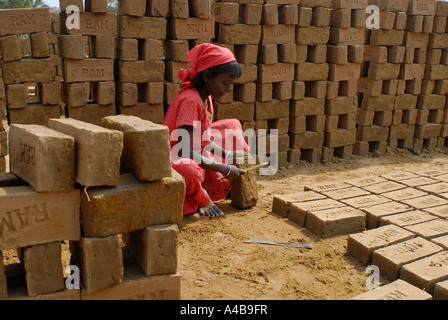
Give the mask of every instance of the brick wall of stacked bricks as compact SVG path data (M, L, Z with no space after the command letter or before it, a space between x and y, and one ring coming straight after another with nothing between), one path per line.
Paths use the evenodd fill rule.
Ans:
M376 267L376 274L383 285L377 290L369 291L352 299L395 299L400 300L419 299L448 299L448 172L447 168L435 169L428 168L417 171L406 171L394 172L380 176L372 176L331 183L324 183L305 186L303 191L291 194L273 196L273 211L312 233L324 237L339 235L348 235L347 253L366 266Z
M20 262L4 264L2 254L0 254L0 300L7 299L97 299L180 299L180 276L177 272L177 244L178 224L181 220L185 186L183 178L171 169L168 129L164 126L134 116L115 115L103 118L101 126L74 119L49 119L48 127L43 125L12 124L10 128L10 172L0 174L0 252L16 249ZM69 264L77 267L80 273L72 274L66 270L68 263L61 255L63 244L70 249L71 257ZM78 283L80 288L72 287Z

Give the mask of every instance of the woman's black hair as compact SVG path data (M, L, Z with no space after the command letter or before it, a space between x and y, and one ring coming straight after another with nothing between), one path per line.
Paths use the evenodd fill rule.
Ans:
M240 77L242 73L242 69L240 65L237 61L234 61L220 65L212 67L206 70L210 72L213 78L222 73L230 73L233 79L234 78L238 78ZM205 84L203 75L205 71L198 73L194 79L192 81L192 87L196 88L197 89L202 88Z

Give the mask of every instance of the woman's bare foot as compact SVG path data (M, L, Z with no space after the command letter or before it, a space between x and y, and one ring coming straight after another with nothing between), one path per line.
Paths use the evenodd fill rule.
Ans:
M206 206L199 208L199 212L201 216L202 215L212 217L220 217L225 215L223 211L216 205L211 201Z

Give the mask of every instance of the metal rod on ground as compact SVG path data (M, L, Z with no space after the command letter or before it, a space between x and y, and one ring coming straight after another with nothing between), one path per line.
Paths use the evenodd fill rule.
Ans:
M277 242L262 240L246 240L243 242L248 243L253 243L262 244L273 245L286 246L297 247L301 248L312 249L314 245L310 244L306 244L288 243Z

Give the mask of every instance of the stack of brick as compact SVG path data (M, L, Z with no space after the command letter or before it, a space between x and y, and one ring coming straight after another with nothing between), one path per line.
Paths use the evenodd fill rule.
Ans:
M10 124L26 124L33 123L46 125L49 118L59 118L59 109L60 99L59 84L56 80L56 71L50 50L49 39L51 28L51 22L49 9L28 9L6 10L0 12L1 23L0 28L0 48L2 52L2 62L3 80L5 85L8 119ZM28 38L30 46L29 56L24 56L27 51L22 49L21 37Z
M255 105L256 101L263 102L262 94L258 98L257 93L261 93L261 89L257 92L257 76L258 48L261 37L261 29L262 1L251 2L249 1L233 1L231 2L215 2L213 5L213 16L215 20L215 26L217 37L217 43L227 47L233 51L242 68L242 76L236 80L231 91L214 104L215 120L236 118L240 120L244 131L249 129L256 130L255 117Z
M118 32L116 58L117 77L116 82L116 99L118 114L132 115L161 124L164 117L163 103L164 99L164 74L165 70L163 46L163 42L166 38L167 17L169 6L167 1L148 1L143 0L133 1L118 1Z
M333 156L346 159L351 157L356 139L356 120L358 105L357 87L361 72L361 66L364 59L364 41L365 11L369 1L365 0L352 1L340 0L333 2L330 23L331 29L327 55L327 61L329 65L329 72L326 101L326 117L325 136L322 160L331 160Z
M406 98L414 98L410 95L404 95L404 82L399 80L400 70L404 57L405 46L403 48L404 31L406 24L407 0L394 2L380 0L372 2L381 9L380 20L380 29L366 29L366 43L364 55L364 63L358 85L359 105L357 123L357 139L354 151L355 155L364 155L373 152L383 155L386 151L394 108L396 109L407 108L414 109L416 105L409 102ZM413 132L406 132L405 137L413 137ZM394 137L395 141L402 137ZM396 107L399 103L401 107Z
M448 40L447 25L448 7L446 2L438 1L431 4L436 8L428 12L434 15L424 17L428 19L433 19L433 27L429 35L426 62L426 70L422 84L422 90L418 100L417 106L419 114L421 120L425 120L416 127L415 144L415 148L419 151L423 147L432 151L436 148L443 149L446 145L446 138L448 135L446 128L447 119L446 116L446 94L448 93L447 56Z
M400 74L400 79L405 81L405 93L414 95L417 100L416 107L417 111L417 115L414 138L413 150L417 152L421 151L423 147L434 150L437 144L437 140L440 135L445 103L440 101L441 96L432 95L431 79L424 79L427 59L434 60L435 51L428 51L429 37L433 29L436 4L436 0L414 0L409 2L408 13L403 45L406 47L406 53Z
M62 59L59 53L59 48L60 26L60 17L59 13L55 12L51 14L51 24L52 28L51 33L48 34L48 38L51 58L53 59L56 70L56 81L61 82L63 81L63 72ZM62 98L61 101L62 103Z
M0 117L0 173L6 172L6 157L8 154L8 133L5 128L3 122L2 117Z
M327 86L329 71L329 66L327 62L327 46L330 36L330 27L331 1L327 0L313 1L300 1L298 15L298 23L296 27L296 58L293 95L290 106L290 124L289 128L290 142L290 147L288 161L292 164L304 159L309 162L320 162L322 158L322 150L325 137L325 110Z
M17 183L15 176L8 179L0 179L0 186L5 190L0 198L2 204L0 211L2 235L0 243L0 249L25 248L22 260L24 264L26 277L26 288L21 287L4 289L4 272L0 273L0 298L21 299L93 299L97 300L138 299L180 299L180 277L177 271L177 224L182 220L182 207L185 190L184 180L171 169L168 131L165 126L131 116L118 115L102 118L103 127L73 119L50 119L49 127L30 125L12 125L11 130L11 172L30 184L23 186L9 186ZM71 256L70 264L79 268L81 277L81 290L71 289L64 286L60 241L69 241ZM66 279L65 283L76 284L77 277ZM28 220L21 220L28 214Z
M215 38L215 21L212 15L212 10L210 1L204 0L193 0L187 1L183 0L181 1L170 1L166 3L169 9L167 13L168 19L168 30L167 39L164 44L166 62L165 83L165 108L166 110L181 88L181 81L178 77L178 73L181 68L189 68L190 66L185 54L199 43L210 42Z
M99 125L103 117L116 114L115 103L114 63L115 53L115 39L117 31L116 20L116 15L108 12L107 0L90 0L85 2L85 8L82 0L60 1L60 22L61 30L59 52L62 58L64 79L62 83L63 91L63 101L65 105L65 113L67 117ZM73 19L70 13L66 13L67 5L76 5L79 9L79 27L67 28L66 19Z

